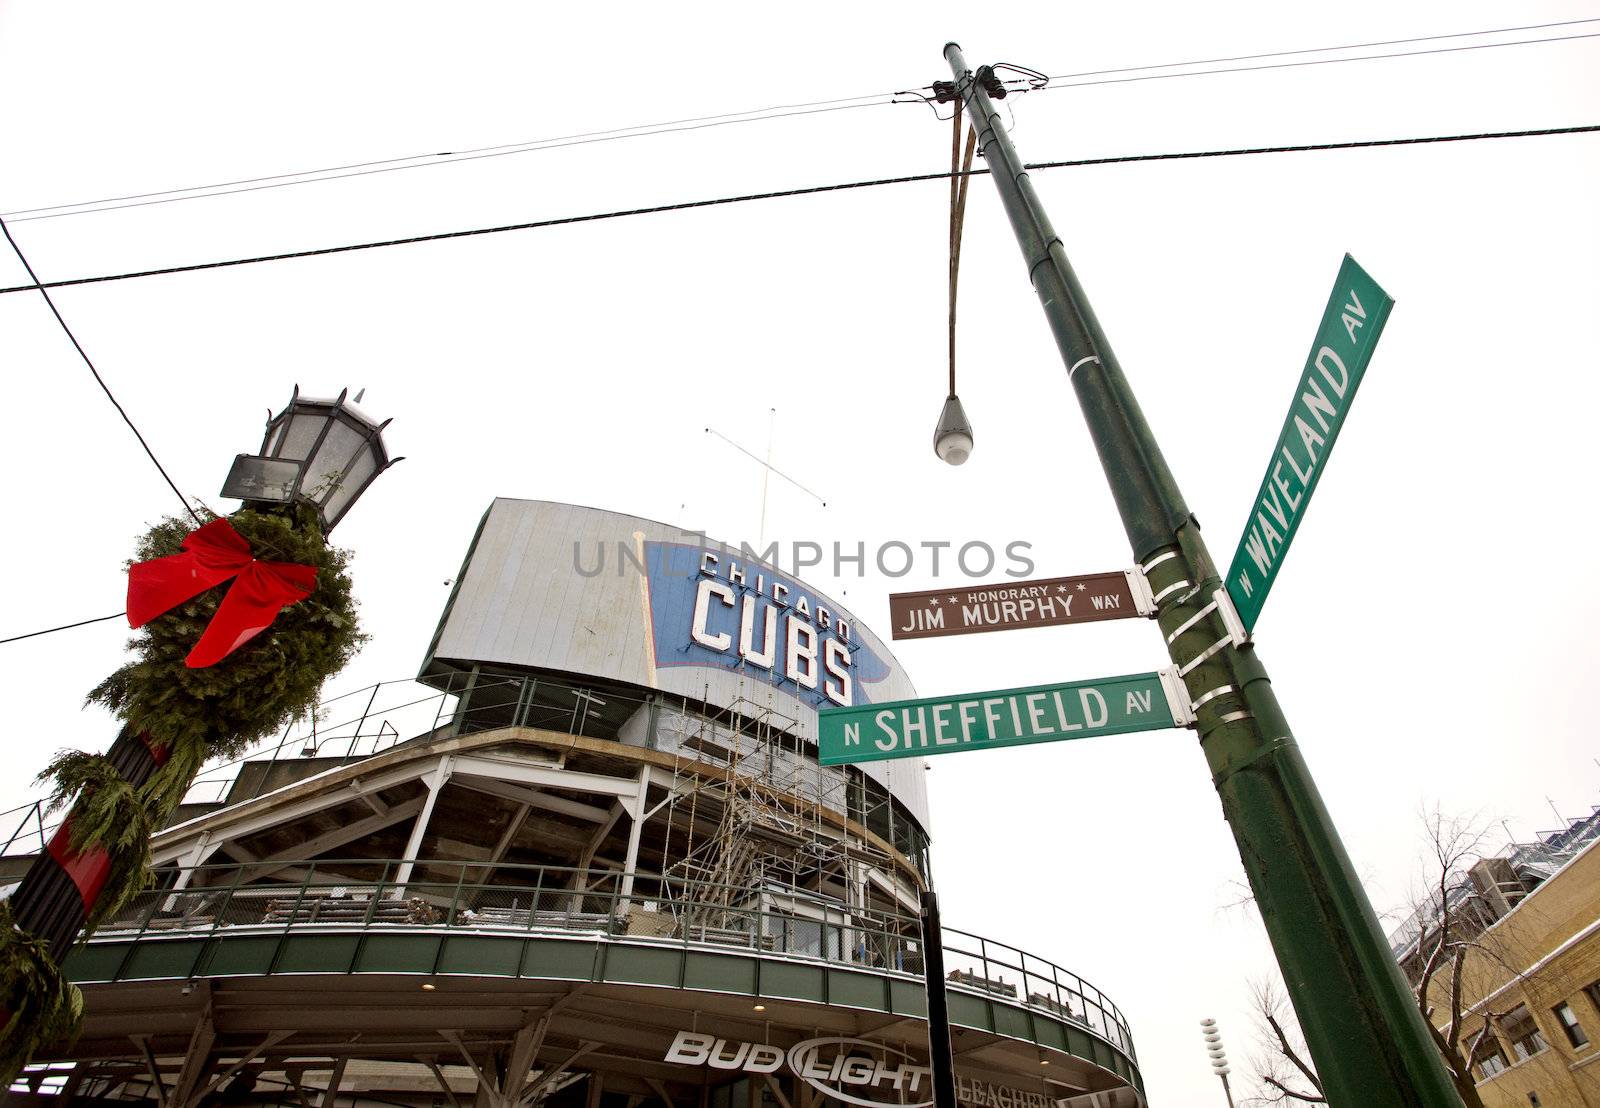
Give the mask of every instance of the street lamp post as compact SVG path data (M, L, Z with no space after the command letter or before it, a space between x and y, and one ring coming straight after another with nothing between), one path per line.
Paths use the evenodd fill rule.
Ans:
M967 66L958 45L950 42L944 50L1025 261L1090 431L1137 562L1149 577L1168 650L1196 706L1199 739L1295 1009L1330 1103L1368 1108L1461 1105L1272 692L1254 644L1235 645L1222 583L1167 465L981 81Z
M297 388L288 406L268 423L261 456L239 455L221 493L246 500L246 506L266 509L297 504L316 512L324 536L376 477L400 458L390 460L381 434L389 421L375 422L341 394L333 401L301 397ZM17 928L44 941L55 960L63 959L85 926L104 878L104 853L80 853L72 847L68 820L64 822L8 900ZM171 751L130 727L124 727L105 754L121 779L136 789L150 781Z

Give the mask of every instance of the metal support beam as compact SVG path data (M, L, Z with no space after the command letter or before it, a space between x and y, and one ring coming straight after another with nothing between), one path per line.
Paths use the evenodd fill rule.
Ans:
M532 809L531 803L523 802L508 822L507 827L491 850L487 863L487 868L492 869L502 859L522 827Z
M291 1036L295 1032L288 1030L270 1032L261 1042L251 1049L209 1083L204 1090L187 1102L176 1102L176 1108L196 1108L207 1097L219 1091L227 1081L271 1047Z
M181 867L172 887L172 892L176 893L186 888L189 884L196 868L203 864L206 855L212 847L211 835L207 832L202 832L189 852L182 860ZM170 896L164 903L164 910L170 910L176 899Z
M300 1066L290 1067L286 1066L284 1070L285 1078L292 1089L301 1108L314 1108L314 1107L303 1086L305 1068Z
M463 773L458 770L454 778L455 783L460 787L595 823L603 822L608 816L607 809L539 791L530 787L477 775Z
M526 1088L534 1060L542 1046L551 1021L551 1016L546 1013L543 1017L524 1025L513 1039L504 1080L504 1087L500 1092L501 1103L513 1104L521 1097Z
M447 755L441 758L432 774L427 779L427 793L425 802L418 816L403 853L403 860L397 869L395 879L395 889L391 895L391 899L403 899L405 894L405 884L410 880L417 855L439 795L451 775L453 759Z
M599 1047L602 1043L591 1041L585 1041L576 1049L571 1052L559 1062L547 1068L539 1079L525 1095L520 1102L523 1107L535 1103L544 1093L547 1087L553 1085L566 1068L581 1058Z
M435 1056L425 1056L419 1055L417 1060L430 1070L439 1086L449 1100L453 1108L462 1108L461 1104L439 1066ZM475 1071L476 1065L472 1064Z
M580 855L576 868L580 871L586 870L592 865L595 854L628 809L620 801L613 803L612 809L605 820L593 832Z
M496 1089L496 1083L489 1077L472 1056L457 1032L450 1030L440 1030L439 1035L455 1046L478 1081L480 1088L492 1090Z
M161 1073L150 1043L150 1036L146 1034L130 1036L140 1050L146 1065L154 1089L157 1108L167 1108L167 1096Z
M615 796L634 796L639 786L634 780L587 772L529 765L525 762L480 755L460 755L456 757L457 772L493 780L516 782L531 786Z
M348 1061L348 1056L340 1056L335 1062L323 1094L319 1101L318 1108L334 1108Z
M392 826L420 813L425 805L425 797L418 797L387 808L382 814L375 814L338 827L269 855L241 859L254 864L263 864L297 862L314 859L318 855ZM250 880L260 880L290 867L286 864L280 867L259 871L251 869ZM243 849L234 843L224 845L230 853Z
M152 837L152 865L161 865L175 861L191 849L192 835L208 833L213 842L247 837L259 831L297 820L309 814L350 802L353 798L346 787L323 792L316 792L290 804L272 793L208 814L164 830ZM374 792L423 777L434 771L435 765L422 759L353 781L348 786Z
M638 791L629 809L631 822L624 864L624 871L620 890L621 902L619 907L625 913L631 906L629 899L633 891L643 827L646 820L645 806L648 796L650 776L650 767L644 765L640 770Z
M192 1093L209 1064L210 1052L216 1036L212 1018L211 1006L208 998L193 1031L176 1081L168 1099L169 1104L184 1108L190 1103Z
M778 1102L781 1108L792 1108L791 1103L785 1095L780 1085L770 1072L762 1075L767 1085Z

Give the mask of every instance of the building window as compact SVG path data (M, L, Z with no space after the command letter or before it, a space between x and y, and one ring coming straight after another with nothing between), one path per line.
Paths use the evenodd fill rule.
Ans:
M1589 1042L1589 1038L1582 1028L1574 1012L1568 1003L1563 1002L1554 1007L1553 1012L1572 1046L1576 1048L1586 1046Z
M1501 1029L1510 1045L1516 1060L1522 1061L1546 1049L1547 1045L1540 1032L1535 1021L1526 1006L1520 1005L1501 1019Z
M1596 981L1585 987L1584 991L1594 1006L1600 1010L1600 981Z
M1507 1062L1498 1040L1491 1029L1485 1029L1472 1054L1471 1065L1477 1067L1482 1080L1486 1080L1493 1077L1507 1068Z

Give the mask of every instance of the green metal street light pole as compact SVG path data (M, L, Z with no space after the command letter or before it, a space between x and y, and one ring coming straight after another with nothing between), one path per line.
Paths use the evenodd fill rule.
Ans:
M983 86L984 72L970 72L957 44L944 48L971 119L1098 452L1137 562L1145 569L1158 605L1160 627L1197 711L1199 739L1329 1103L1350 1108L1458 1108L1461 1104L1310 776L1252 644L1236 646L1223 612L1231 613L1221 580L1141 411Z

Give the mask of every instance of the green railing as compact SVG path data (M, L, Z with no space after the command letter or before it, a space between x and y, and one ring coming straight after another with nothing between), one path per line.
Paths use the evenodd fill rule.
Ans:
M808 892L780 887L732 887L653 874L628 875L615 871L432 860L367 860L272 861L161 870L162 887L146 890L97 930L90 944L247 929L260 931L436 928L478 931L579 933L629 941L739 948L774 957L813 960L922 978L920 923L915 915L892 911L861 912ZM1051 1014L1097 1034L1131 1058L1135 1057L1126 1021L1114 1004L1084 979L1047 959L948 926L943 929L948 987Z

